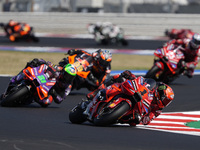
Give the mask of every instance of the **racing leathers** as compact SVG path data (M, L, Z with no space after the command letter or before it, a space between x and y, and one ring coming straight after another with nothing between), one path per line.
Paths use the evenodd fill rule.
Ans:
M172 101L174 98L174 94L173 90L169 86L164 83L161 82L157 82L156 88L153 89L150 94L153 99L152 100L148 108L148 113L143 115L144 116L140 116L138 113L130 114L130 116L121 119L122 122L120 123L129 123L130 126L135 126L138 124L148 125L148 124L162 113L163 108L167 107Z
M32 28L26 23L14 22L16 21L10 20L9 23L5 24L7 25L1 25L3 26L7 36L9 37L10 41L16 41L16 39L20 37L25 36L30 32Z
M170 41L166 44L176 44L181 46L180 50L184 53L185 58L184 60L185 64L183 64L185 69L183 73L185 75L190 78L193 76L194 72L195 69L198 63L200 54L199 47L196 49L191 48L191 40L189 39L174 39Z
M102 55L103 55L102 50L98 50L91 54L83 50L72 49L68 51L68 53L70 56L75 55L83 60L85 58L90 57L92 60L89 65L87 71L88 69L89 73L86 79L83 78L77 75L74 80L72 88L73 89L79 90L81 88L86 88L91 91L92 91L98 88L99 84L100 86L110 74L111 70L111 66L110 64L111 60L107 61L107 58L102 59L101 56ZM61 66L68 64L69 62L68 58L63 58L59 63L60 67Z
M99 91L110 85L114 83L121 83L125 81L127 79L128 79L132 80L136 78L137 77L128 70L126 70L120 74L117 74L111 77L99 86L99 88L91 92L86 95L87 99L88 100L92 100Z
M72 87L71 82L74 80L67 80L67 83L64 75L64 71L63 67L58 66L54 65L49 62L44 61L46 60L40 59L35 58L35 59L32 60L28 62L27 63L25 67L25 68L30 67L37 67L43 64L51 65L52 66L51 68L57 73L54 75L56 78L56 83L53 88L50 92L47 98L46 98L42 100L38 99L33 99L42 106L45 107L52 103L52 101L53 101L58 104L60 104L66 97L70 92ZM2 96L10 90L15 84L19 84L23 79L25 75L24 74L22 70L19 74L11 78L9 85L4 94L2 94Z
M145 125L149 124L151 121L161 114L163 108L169 105L172 100L173 100L174 96L173 90L169 86L164 83L160 82L157 82L155 88L154 87L152 91L151 89L151 94L150 94L152 98L151 104L149 106L148 110L148 114L143 115L145 116L141 116L137 113L133 114L130 114L130 116L122 117L120 120L122 121L119 123L128 123L132 126L136 126L136 125L141 123ZM114 75L109 81L102 85L96 90L86 95L87 99L88 100L85 100L83 105L82 106L86 105L94 98L97 93L106 87L114 83L121 83L125 81L126 79L133 80L137 77L128 70L126 70L120 74Z

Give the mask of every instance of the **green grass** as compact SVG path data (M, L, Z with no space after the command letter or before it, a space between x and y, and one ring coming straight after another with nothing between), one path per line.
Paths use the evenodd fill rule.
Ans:
M35 58L41 58L47 61L49 61L55 64L59 64L57 63L63 58L67 56L63 54L65 53L57 53L37 52L26 52L6 51L0 51L0 57L1 55L0 64L0 74L4 74L15 75L24 68L27 62ZM153 64L153 56L145 55L136 55L118 54L113 54L113 57L111 65L113 71L114 70L127 70L125 69L134 70L138 70L149 69Z

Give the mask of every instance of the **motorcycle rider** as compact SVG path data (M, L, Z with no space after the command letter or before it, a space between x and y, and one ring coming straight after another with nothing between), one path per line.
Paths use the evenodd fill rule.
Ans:
M127 119L129 120L124 120L125 123L129 122L130 126L136 126L136 125L141 123L144 125L148 125L148 124L162 113L162 110L170 104L174 98L174 93L171 87L168 85L162 82L157 82L155 87L152 89L153 99L150 105L149 106L148 110L149 112L142 117L138 114L134 114ZM148 77L146 82L148 83L152 82L153 79L149 78Z
M119 34L122 33L122 29L118 26L114 24L113 24L110 22L98 22L95 24L90 24L88 27L88 29L89 33L93 34L95 36L95 40L99 43L106 44L108 44L108 41L106 40L112 39L114 43L115 42L117 41L114 41L116 37L118 37ZM126 44L126 45L128 44L124 42L126 41L121 39L124 43L121 44Z
M116 25L113 24L109 22L105 22L103 23L102 24L101 33L105 36L107 36L109 38L113 38L117 36L120 31L120 28Z
M153 99L148 109L149 112L143 116L143 117L136 113L137 114L132 114L123 118L119 119L123 121L119 123L129 123L131 127L132 126L136 126L136 125L141 123L145 125L149 124L151 121L161 114L163 108L167 107L172 101L174 98L174 93L171 87L166 84L162 82L157 82L154 80L150 78L146 78L145 81L146 85L151 92L152 99ZM126 70L120 74L113 76L109 82L102 87L103 86L98 87L100 88L94 92L89 93L86 97L89 98L80 103L80 107L83 108L85 108L95 96L98 92L105 88L105 86L108 86L114 83L120 83L126 80L126 79L133 80L137 77L128 70ZM105 97L105 93L101 92L101 96L104 97Z
M85 87L89 90L91 91L94 90L105 81L106 78L110 75L111 69L112 54L107 50L102 50L100 49L96 51L91 54L83 50L72 49L68 51L68 53L70 56L75 54L80 55L80 57L84 54L88 56L92 57L92 63L88 66L90 66L90 72L88 76L87 75L87 80L88 80L93 83L91 84L85 80L84 79L84 84L77 83L80 84L77 86L75 85L77 90L81 88ZM68 59L64 58L59 63L60 67L61 66L68 64ZM79 80L83 80L81 77L77 76L76 75L76 79L79 78ZM74 84L76 83L72 83Z
M128 70L126 70L120 74L117 74L113 76L109 79L100 85L99 88L91 92L86 95L87 99L88 100L92 100L99 91L110 85L114 83L120 83L126 80L127 79L132 80L136 78L137 77Z
M31 28L27 23L23 23L14 21L15 20L10 20L5 26L2 22L1 24L2 28L3 26L7 36L9 37L10 41L16 41L17 38L23 36L25 36L30 32Z
M35 58L27 63L25 67L25 68L30 67L37 67L43 64L45 64L52 67L49 67L56 73L54 74L53 75L51 71L47 69L48 73L49 73L50 77L56 77L56 83L53 88L51 92L50 90L49 96L41 101L42 100L34 100L42 106L45 107L51 104L54 99L54 101L55 103L60 104L66 97L70 92L72 87L72 83L76 75L76 69L73 65L69 64L66 65L62 67L54 65L53 64L42 59L39 59ZM23 80L24 76L24 73L21 71L19 74L11 78L8 88L7 87L6 92L1 95L1 100L7 92L8 91L12 88L12 86L19 83Z
M191 39L194 33L192 30L188 29L170 29L172 30L167 30L165 31L165 35L169 37L171 39L180 39L187 38Z
M180 51L181 50L184 54L185 58L184 61L186 63L182 65L184 65L184 69L185 69L183 73L185 75L190 78L193 76L195 67L196 67L198 63L198 59L200 52L199 50L200 46L200 34L195 33L192 37L192 39L174 39L166 43L167 44L174 44L182 46L181 47Z

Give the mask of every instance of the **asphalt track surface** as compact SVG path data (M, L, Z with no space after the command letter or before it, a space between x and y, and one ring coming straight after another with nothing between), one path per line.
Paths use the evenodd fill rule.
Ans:
M25 41L17 42L13 42L11 43L6 37L0 36L0 44L6 46L33 46L52 47L56 47L81 48L98 48L96 49L103 48L108 48L127 49L155 49L159 46L161 46L164 42L165 41L149 40L128 40L129 44L128 46L116 45L98 45L93 39L89 39L75 38L77 39L69 38L58 38L44 37L40 38L40 42L39 43L29 42L23 42Z
M129 150L155 150L159 149L166 150L179 150L197 149L200 145L198 136L180 134L157 131L140 129L135 127L121 126L115 125L108 127L97 127L87 122L81 125L71 124L68 118L69 111L83 98L88 91L84 89L77 91L72 91L65 101L59 105L54 103L47 108L42 108L37 104L32 104L26 107L8 108L0 107L0 150L69 150L88 150L92 149L99 150L119 150L124 149ZM174 81L171 85L175 93L175 99L168 107L164 109L164 112L195 111L199 111L200 107L199 76L195 76L191 79L181 76L180 78ZM90 43L90 40L83 40L86 42L80 41L82 40L62 39L65 43L61 43L60 39L54 39L55 45L53 46L69 47L66 43L70 43L72 47L83 47L85 43ZM139 48L137 44L141 42L144 48L147 42L152 47L147 47L153 49L154 44L164 42L162 41L132 41L131 45L134 45ZM5 89L9 81L9 77L1 77L0 80L1 85L0 90L1 94ZM40 47L48 43L49 38L41 39ZM18 47L20 44L25 45L27 44L17 43ZM54 41L50 41L51 47Z

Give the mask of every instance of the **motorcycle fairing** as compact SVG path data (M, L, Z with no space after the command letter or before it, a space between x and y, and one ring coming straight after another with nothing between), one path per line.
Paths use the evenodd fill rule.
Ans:
M44 64L38 67L30 68L32 67L27 67L27 68L23 70L24 75L25 73L26 78L32 81L36 88L39 98L42 100L47 97L48 97L48 93L52 87L53 86L55 85L56 81L56 79L54 78L50 79L47 77L49 77L48 73L45 73L45 71L48 67L48 66Z
M76 67L77 71L77 75L83 78L87 78L87 77L90 72L89 70L88 72L88 68L90 64L86 59L84 59L76 58L77 54L73 55L68 57L69 63L74 65Z

